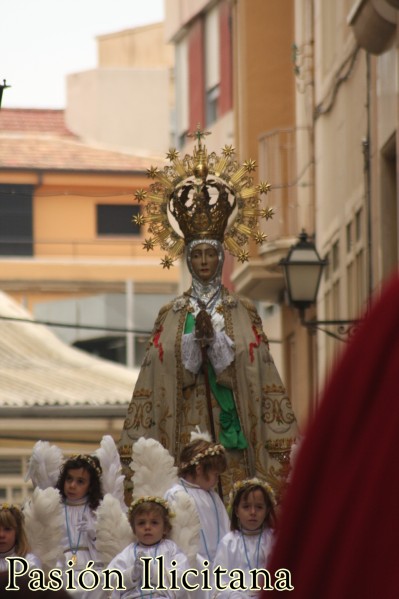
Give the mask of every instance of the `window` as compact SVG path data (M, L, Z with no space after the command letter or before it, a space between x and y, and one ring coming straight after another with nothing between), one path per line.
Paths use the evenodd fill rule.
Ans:
M24 481L28 466L28 456L0 455L0 501L3 502L17 503L22 504L29 496L32 492L32 487L31 482L26 482Z
M137 225L132 221L133 217L139 214L140 210L139 206L133 205L99 204L97 207L97 235L116 235L131 236L140 234L140 226Z
M219 7L217 6L207 12L205 19L205 88L206 110L206 124L210 125L215 122L218 116L218 106L220 83L220 41L219 18Z
M330 255L331 254L327 253L324 258L326 261L326 265L324 271L324 280L327 281L329 280L330 276Z
M347 253L351 252L352 248L352 242L353 244L352 237L352 222L351 222L347 224L346 229L346 247Z
M32 214L33 210L32 206L33 186L27 185L0 184L0 255L7 256L33 256L33 223Z
M218 117L218 110L219 88L219 84L211 89L206 93L206 121L207 125L210 125L216 121Z
M356 225L356 240L357 242L361 241L362 235L362 209L359 209L356 213L355 221Z
M339 255L339 241L337 241L333 244L332 251L332 268L335 273L338 269L340 264Z
M189 129L189 81L188 58L188 47L187 38L185 38L176 43L175 57L176 61L175 67L176 101L176 120L177 142L179 148L183 147L187 140L186 135Z

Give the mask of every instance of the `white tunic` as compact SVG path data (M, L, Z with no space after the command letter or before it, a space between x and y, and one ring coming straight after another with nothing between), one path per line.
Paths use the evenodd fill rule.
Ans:
M99 555L95 547L95 514L89 507L85 499L75 503L67 501L64 505L65 521L65 527L62 545L64 552L64 561L57 564L57 568L64 570L69 568L68 561L76 557L77 563L73 566L75 583L77 590L67 590L74 599L99 599L106 596L100 587L102 586L102 576L100 586L90 591L86 591L80 587L77 577L81 571L85 569L89 560L94 562L93 568L99 572L103 570L103 565L99 560ZM87 520L87 531L78 531L78 525L83 520ZM84 585L90 585L91 576L87 574L84 579Z
M180 482L176 484L167 491L165 495L166 500L172 502L177 492L186 491L193 499L197 508L201 524L200 545L199 557L201 558L201 570L203 561L207 560L212 563L219 542L230 529L230 521L225 506L217 493L213 490L209 491L202 489L197 485L188 482L180 478Z
M208 560L209 564L208 570L211 567L216 551L219 542L230 529L230 521L225 506L217 493L213 490L209 491L202 489L197 485L190 483L181 478L179 482L169 489L165 495L165 499L172 503L176 494L182 491L187 492L194 500L199 516L201 526L200 539L200 547L197 555L196 566L199 572L205 569L204 564L204 560ZM199 590L190 592L190 596L194 599L206 599L209 595L209 591L198 589ZM199 584L201 584L201 579L198 580Z
M270 529L266 529L257 534L244 534L240 531L232 531L225 535L219 544L216 553L213 563L213 568L219 566L226 569L227 573L221 577L222 584L228 585L232 579L229 574L234 569L238 569L243 571L245 576L245 585L249 590L232 590L228 588L224 590L219 590L215 589L213 597L219 599L242 599L245 597L255 597L259 595L259 590L250 591L251 583L251 578L249 571L253 569L263 569L267 568L267 564L273 543L273 534ZM261 577L259 577L259 585L262 589L263 583Z
M41 563L39 559L33 553L28 553L24 556L18 556L15 552L15 548L12 548L9 552L0 553L0 572L8 571L9 567L9 562L5 559L8 557L20 557L21 559L25 559L28 563L29 569L34 568L41 568ZM23 567L19 562L15 566L15 571L19 571Z
M139 556L147 556L152 557L152 566L157 572L158 566L157 557L163 556L164 559L165 581L163 586L169 587L169 579L167 574L170 569L176 569L177 573L177 586L181 586L179 583L181 573L189 568L189 564L186 557L172 540L166 539L153 546L146 546L139 543L133 543L129 545L110 562L106 569L116 569L122 572L126 590L118 590L114 589L110 595L111 599L142 599L146 597L151 597L151 599L164 598L181 598L186 597L187 593L182 587L180 591L160 590L145 590L141 588L141 583L133 583L131 579L131 568ZM116 585L116 577L112 576L110 581L111 585ZM172 560L176 560L176 566L171 565ZM152 581L150 585L155 586Z

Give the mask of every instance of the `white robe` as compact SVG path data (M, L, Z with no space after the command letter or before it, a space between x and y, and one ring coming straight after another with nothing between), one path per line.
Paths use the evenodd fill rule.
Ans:
M27 553L25 556L21 557L16 554L14 548L9 551L4 553L0 553L0 572L7 572L9 569L9 563L6 559L6 557L18 557L27 561L29 569L36 568L41 568L41 563L39 559L35 555L31 553ZM15 563L15 571L20 571L23 566L19 563Z
M73 566L75 583L77 590L67 590L74 599L101 599L107 596L102 590L102 577L101 573L103 566L99 558L99 555L95 547L95 514L86 503L80 503L74 504L68 503L64 503L63 509L65 510L65 530L62 544L64 552L64 561L57 563L57 568L64 570L69 568L68 561L72 559L75 552L76 552L77 565ZM99 586L91 591L82 589L78 583L77 577L80 572L85 569L89 560L94 562L92 569L96 570L100 573L101 581ZM87 521L91 534L85 531L79 532L78 525L84 517ZM91 577L88 573L84 579L84 583L88 585L92 584Z
M251 577L249 571L253 569L263 569L267 568L267 562L270 555L273 542L273 534L270 529L266 529L260 534L242 534L241 531L232 531L225 535L219 543L213 563L213 569L218 566L227 570L227 573L221 577L222 584L228 585L232 580L229 574L233 569L238 569L243 571L245 576L245 584L248 588L248 591L233 590L229 588L222 590L214 589L213 598L222 599L242 599L246 597L257 597L260 591L256 590L250 591L251 581ZM262 588L261 576L259 584Z
M230 529L230 521L225 506L217 493L213 490L209 491L202 489L198 486L181 479L181 481L169 489L165 495L165 499L172 502L177 492L185 491L193 498L199 515L201 526L199 551L197 555L196 566L199 572L205 569L210 569L219 542ZM190 592L190 596L194 599L203 599L209 596L209 592L205 590L200 589ZM203 564L205 559L209 561L209 567L205 568Z
M130 570L138 556L149 556L153 558L152 563L156 569L157 567L156 557L163 556L166 573L172 568L171 561L176 560L177 580L177 585L180 586L179 581L182 572L190 568L187 558L172 540L167 539L160 541L156 546L146 546L139 543L133 543L129 545L110 562L106 569L116 569L122 572L126 590L118 590L114 589L110 595L111 599L142 599L149 596L151 599L164 598L176 599L186 597L187 593L182 587L180 591L160 590L147 590L141 589L141 585L132 584ZM165 574L165 587L169 586L168 576ZM116 584L116 577L111 577L111 585Z

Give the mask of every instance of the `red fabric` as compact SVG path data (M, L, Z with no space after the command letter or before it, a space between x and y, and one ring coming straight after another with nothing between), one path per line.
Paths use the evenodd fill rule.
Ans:
M279 568L289 568L294 588L288 595L293 599L397 599L399 595L397 572L399 557L399 339L399 280L394 278L374 305L343 354L324 392L319 411L308 429L298 455L292 480L282 508L278 538L268 569L272 574ZM289 592L288 591L263 591L262 599L268 598L274 594L280 598Z
M158 355L161 362L163 362L163 358L164 352L162 343L159 341L161 333L162 333L163 329L162 325L156 332L153 339L154 346L158 349Z
M253 342L249 344L249 348L250 360L252 363L254 360L254 349L259 347L259 346L261 342L261 337L258 332L255 326L253 324L252 329L256 338L256 342Z

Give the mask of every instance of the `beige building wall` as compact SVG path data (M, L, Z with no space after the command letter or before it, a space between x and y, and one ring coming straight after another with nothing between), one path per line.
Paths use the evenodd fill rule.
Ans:
M126 30L97 38L99 63L98 68L83 72L72 74L67 77L67 97L66 120L67 126L87 142L99 144L120 151L127 151L137 155L156 157L163 157L170 146L174 104L173 71L174 58L172 46L165 43L163 22L153 25Z
M163 67L168 68L172 68L174 61L174 56L173 45L165 43L166 37L164 23L162 22L140 27L119 31L103 35L97 37L97 44L98 66L101 68L122 68L126 67L130 68L147 69Z
M374 176L371 181L372 187L372 197L377 197L379 201L372 203L373 246L380 247L380 252L373 251L373 258L374 286L389 276L397 268L398 260L398 220L399 216L398 207L399 200L398 181L399 174L398 159L399 85L399 67L398 46L399 38L397 34L395 44L380 56L374 58L371 64L371 76L374 83L374 92L371 98L374 113L378 126L373 128L373 136L375 140L375 150L371 155L371 166Z
M370 2L357 3L345 1L330 3L316 0L314 4L315 60L315 187L317 246L321 255L329 260L319 294L317 313L319 319L355 319L363 314L372 298L386 279L398 266L398 225L397 152L398 94L397 34L390 40L385 36L384 49L367 54L365 47L358 47L363 38L354 24L353 16L355 7L372 7ZM318 336L318 367L321 383L325 379L344 346L321 332ZM373 45L378 36L373 20L366 20L361 26Z
M171 40L184 34L183 26L205 9L216 3L212 0L164 0L165 10L165 39Z

